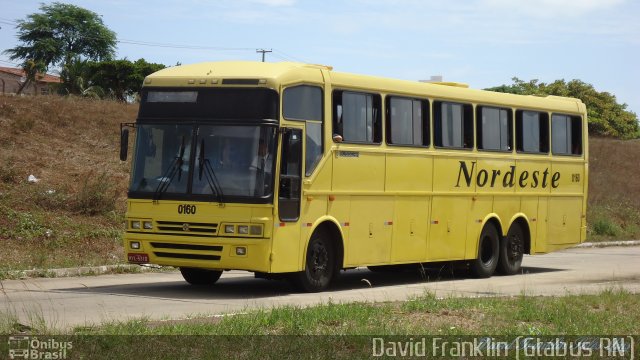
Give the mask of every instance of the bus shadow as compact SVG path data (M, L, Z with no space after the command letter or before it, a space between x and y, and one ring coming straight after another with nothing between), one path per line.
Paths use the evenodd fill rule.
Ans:
M112 285L60 289L61 292L91 293L112 296L138 297L174 300L241 300L260 299L272 297L276 298L299 293L287 280L268 280L255 278L250 274L243 276L222 277L214 286L192 286L181 280L170 281ZM327 293L402 285L456 281L473 279L465 269L450 265L422 268L417 270L395 271L371 271L365 268L361 268L342 272ZM562 271L562 269L533 267L523 267L521 274L516 276Z
M407 285L425 283L450 282L450 281L471 280L483 281L485 279L477 279L471 276L466 268L460 266L455 264L444 264L440 266L433 266L425 267L413 270L395 271L370 271L366 269L360 269L343 272L331 290L336 291L345 291L372 287L377 288L388 286ZM520 274L512 275L517 276L562 271L564 269L532 267L523 267ZM502 275L496 274L495 277L502 277Z

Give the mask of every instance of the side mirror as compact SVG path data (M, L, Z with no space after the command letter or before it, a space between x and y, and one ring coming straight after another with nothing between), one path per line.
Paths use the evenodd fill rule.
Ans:
M120 149L120 159L121 161L125 161L127 160L128 150L128 146L129 130L126 126L121 128Z

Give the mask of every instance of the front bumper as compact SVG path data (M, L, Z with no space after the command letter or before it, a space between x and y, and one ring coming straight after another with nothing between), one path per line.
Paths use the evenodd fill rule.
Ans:
M127 232L124 237L125 259L129 259L129 255L136 254L146 254L149 259L148 263L165 266L204 268L222 270L243 270L270 273L271 239L266 238L218 237L178 236L180 235L171 236L148 233ZM131 242L139 242L139 248L135 249L131 247ZM236 248L245 248L244 253Z

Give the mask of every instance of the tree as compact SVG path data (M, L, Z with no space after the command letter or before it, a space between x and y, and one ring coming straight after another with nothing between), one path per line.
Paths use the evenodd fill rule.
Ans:
M586 105L588 119L589 133L596 135L610 136L625 139L640 138L640 126L637 115L633 112L627 110L627 104L619 104L615 96L607 92L599 92L590 84L575 79L567 82L563 79L547 84L534 79L527 82L514 77L512 85L503 85L485 89L491 91L501 92L525 95L550 95L579 98Z
M17 91L17 94L21 94L23 90L29 86L32 83L36 81L39 74L46 72L46 68L43 63L29 59L29 60L24 61L22 67L25 73L25 81L22 83Z
M97 98L103 98L105 95L104 89L97 85L93 85L91 79L93 75L89 66L90 62L77 57L67 65L66 71L67 81L62 87L59 92L69 94L78 95L84 97Z
M92 85L100 87L106 91L110 91L115 98L121 101L126 101L139 92L145 77L152 73L165 68L162 64L149 63L143 59L132 62L126 59L118 60L98 62L89 62L88 65Z
M22 60L24 69L28 72L26 66L31 62L37 64L46 71L50 66L60 66L63 84L69 81L68 75L69 68L77 58L84 58L92 60L100 60L111 59L115 53L116 35L104 25L100 16L93 12L73 5L55 2L51 4L42 4L39 8L41 12L28 15L26 20L18 20L16 28L18 33L18 39L22 44L4 51L12 60Z

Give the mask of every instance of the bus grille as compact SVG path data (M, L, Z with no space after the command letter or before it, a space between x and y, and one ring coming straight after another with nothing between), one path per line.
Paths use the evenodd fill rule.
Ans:
M200 260L213 260L218 261L221 257L219 253L223 251L223 246L215 245L207 245L175 243L152 242L150 243L153 248L153 252L156 257L185 259ZM172 252L169 250L178 250L181 252ZM165 250L163 251L155 251L157 250Z
M162 221L157 221L157 225L158 233L163 234L172 234L186 236L204 236L213 237L217 235L218 227L218 223L202 223L184 222Z

